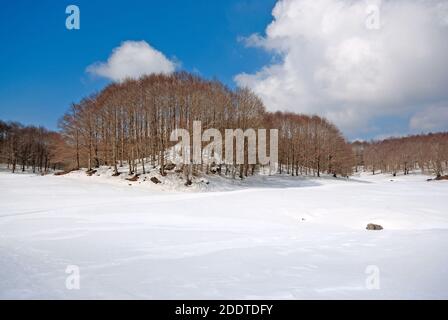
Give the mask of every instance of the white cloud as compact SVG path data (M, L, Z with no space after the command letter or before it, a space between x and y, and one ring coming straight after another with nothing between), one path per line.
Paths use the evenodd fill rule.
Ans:
M287 110L324 115L332 120L350 135L368 132L375 127L373 119L382 117L406 114L410 116L419 111L432 100L448 100L448 3L443 0L407 0L371 1L333 0L280 0L272 11L274 19L266 30L266 36L253 35L247 38L246 45L264 48L281 57L280 61L269 64L254 74L239 74L234 78L238 85L251 87L264 101L269 110ZM366 28L366 20L373 17L366 10L373 4L379 8L379 29Z
M159 51L150 46L146 41L124 41L119 47L115 48L106 62L97 62L87 68L87 72L116 81L122 81L127 78L138 78L144 75L156 73L163 73L168 74L174 72L176 68L176 64L168 59Z

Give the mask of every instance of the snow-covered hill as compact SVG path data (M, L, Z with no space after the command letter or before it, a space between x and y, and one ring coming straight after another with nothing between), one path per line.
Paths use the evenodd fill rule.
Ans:
M325 178L318 179L270 176L253 177L243 181L214 177L195 183L202 192L180 192L173 182L175 192L168 192L160 186L147 181L132 182L105 174L88 177L83 173L76 172L62 176L13 175L2 171L0 175L0 298L209 298L268 298L291 299L320 298L424 298L448 298L448 181L426 181L427 176L415 175L394 177L383 175L361 175L348 180ZM68 265L78 266L80 271L80 290L67 290L66 284ZM366 285L372 270L379 270L379 289L373 289ZM381 231L365 231L366 223L378 223L385 228Z

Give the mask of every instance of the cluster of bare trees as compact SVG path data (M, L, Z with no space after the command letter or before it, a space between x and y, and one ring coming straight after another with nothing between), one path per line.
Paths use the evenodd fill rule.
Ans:
M310 116L292 113L287 113L278 112L274 113L270 113L266 115L266 124L271 128L279 128L279 169L280 173L285 172L292 175L315 175L319 176L323 172L334 175L349 176L352 172L354 164L354 158L352 150L337 127L323 118L316 116Z
M0 163L6 164L14 173L17 170L25 171L28 167L34 172L40 172L45 173L48 169L57 167L62 165L62 160L60 156L60 152L63 141L58 133L49 131L43 127L25 126L19 123L13 122L5 122L0 120Z
M118 167L128 163L129 174L147 171L147 166L158 167L163 175L166 164L166 150L174 144L169 141L171 131L180 128L192 131L194 121L201 121L203 129L212 128L218 129L224 136L225 129L276 128L280 130L279 171L294 174L318 174L322 172L346 175L350 174L353 162L351 149L335 126L318 116L310 117L295 114L267 113L260 99L247 89L230 90L218 81L209 81L183 72L170 75L153 75L134 80L111 84L99 93L84 99L79 104L73 104L68 112L64 115L59 124L63 138L71 151L72 164L74 168L86 167L90 170L101 165L113 166L115 174L119 174ZM259 166L246 164L240 165L216 164L218 172L238 174L241 178L255 172ZM196 165L193 171L211 169Z
M365 143L355 142L354 149L357 156L357 164L363 166L374 174L378 171L390 173L394 175L400 172L407 174L412 170L420 170L423 172L430 172L438 176L442 176L448 169L448 133L440 133L421 135L417 135L399 138L391 138L381 141L373 141L369 143Z
M18 123L0 121L0 163L6 163L13 172L30 168L34 171L45 172L50 168L78 169L85 166L89 170L104 165L113 167L115 176L120 174L118 167L127 166L130 174L147 172L147 166L160 169L160 173L164 176L167 165L167 150L176 143L170 141L170 135L176 129L187 129L193 137L193 121L201 121L203 130L210 128L218 129L224 137L225 129L279 129L278 172L293 175L319 175L323 173L346 176L352 173L353 168L361 167L372 172L405 173L417 169L441 176L448 170L448 133L441 133L394 138L379 141L347 143L340 131L331 123L321 117L279 112L267 113L261 100L248 89L231 90L218 81L208 81L182 71L171 75L153 75L134 80L111 84L97 94L90 96L71 106L68 112L59 121L60 133L49 131L42 127L24 126ZM244 164L214 163L215 168L194 164L188 167L188 172L213 172L236 175L242 178L261 170L261 165L248 163L246 149ZM244 148L248 147L246 138Z

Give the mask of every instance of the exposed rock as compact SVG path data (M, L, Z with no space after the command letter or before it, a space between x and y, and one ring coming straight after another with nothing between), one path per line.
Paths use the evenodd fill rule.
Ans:
M153 177L149 180L155 184L160 184L161 182L157 177Z
M176 165L173 163L169 163L164 166L164 170L170 171L175 169Z
M134 176L130 178L126 178L127 181L135 182L138 181L139 177L138 175L134 175Z
M383 227L381 225L369 223L366 228L368 230L383 230Z
M97 170L91 170L93 169L86 171L86 174L89 176L91 176L97 172Z

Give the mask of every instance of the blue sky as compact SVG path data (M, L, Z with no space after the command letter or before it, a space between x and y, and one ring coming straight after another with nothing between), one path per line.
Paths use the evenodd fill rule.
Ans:
M73 1L19 1L3 2L0 12L0 40L2 44L0 52L0 119L19 121L28 124L40 124L55 130L58 118L65 112L71 102L76 102L82 97L102 88L107 81L86 73L86 68L94 62L107 60L113 49L126 40L145 41L171 59L180 63L180 69L198 73L207 78L215 77L229 85L234 86L233 76L241 72L252 72L270 60L270 56L261 50L246 48L237 38L257 32L263 32L267 24L272 20L271 13L275 0L215 1L204 0L186 1L177 0L163 1L140 1L136 0L118 1L79 0ZM65 25L66 16L65 11L68 4L77 4L81 13L81 30L66 30Z
M391 1L369 0L224 0L117 1L83 0L67 1L53 0L20 0L3 2L0 12L0 119L45 126L56 130L58 120L72 103L101 89L118 71L125 74L137 70L166 70L166 64L209 78L217 78L231 87L247 86L260 96L269 111L284 110L323 116L336 124L349 139L366 139L425 132L448 131L448 6L446 0L395 0ZM66 30L66 6L76 4L81 10L81 30ZM119 58L112 65L107 61L121 47ZM87 73L87 68L95 64L106 68ZM131 61L133 65L120 65L124 61Z

